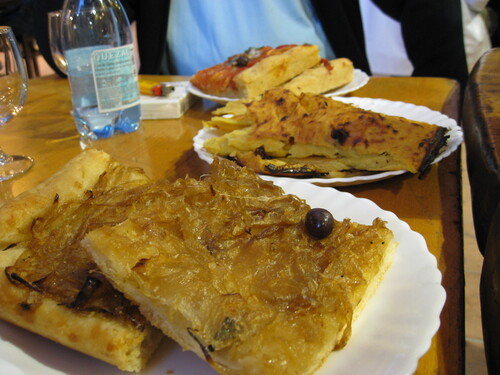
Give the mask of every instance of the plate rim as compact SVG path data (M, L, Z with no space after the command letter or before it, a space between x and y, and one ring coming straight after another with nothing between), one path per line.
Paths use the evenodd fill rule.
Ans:
M365 72L359 69L354 69L354 75L353 80L349 83L334 90L322 94L329 97L335 97L345 95L358 89L362 87L368 83L370 76ZM201 90L195 86L189 81L187 86L187 90L193 95L197 96L201 98L213 101L220 104L227 104L228 102L235 101L239 100L241 98L232 98L214 95L206 93Z

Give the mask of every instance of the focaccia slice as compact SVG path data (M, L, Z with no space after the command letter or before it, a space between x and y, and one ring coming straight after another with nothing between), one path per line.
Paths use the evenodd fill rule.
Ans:
M328 61L329 60L323 60L317 65L304 71L304 72L282 85L282 88L289 90L294 94L299 95L304 92L315 94L321 94L341 87L351 82L354 76L354 67L352 61L346 58L339 58Z
M373 293L391 262L394 248L393 234L379 218L370 225L362 225L348 220L336 221L332 233L322 240L312 237L305 228L305 217L310 208L304 201L292 195L285 195L279 187L261 179L253 172L224 159L216 159L212 165L211 174L201 180L183 179L172 184L158 183L146 192L149 198L147 206L136 205L126 221L116 226L104 226L88 233L82 242L102 271L115 286L140 306L140 310L150 321L187 350L191 350L207 361L221 374L310 374L317 370L332 350L342 348L349 338L352 322L359 314L369 296Z
M103 197L112 190L118 189L116 201L126 201L127 191L134 191L150 182L141 170L122 167L106 153L88 149L70 161L58 172L33 189L22 194L0 207L0 318L71 348L114 365L125 371L138 371L143 368L163 336L160 331L150 325L132 304L113 288L79 245L79 241L86 226L120 219L116 209L107 209ZM100 220L92 220L92 216L97 216ZM120 203L123 209L127 203ZM97 209L91 208L95 202Z
M251 98L256 97L267 89L278 86L319 63L320 59L318 46L306 44L302 45L291 44L275 47L250 48L243 53L232 56L222 63L206 69L198 71L191 80L192 84L207 94L233 98Z
M304 93L298 96L288 90L277 88L266 91L260 99L247 104L246 120L239 123L250 123L251 125L205 141L204 146L207 151L215 155L230 157L245 165L244 153L253 152L263 159L289 158L304 161L304 167L308 167L307 159L319 157L336 160L349 171L380 171L403 170L424 175L448 139L446 128L431 124L383 114L367 110L323 96ZM328 169L321 172L329 177ZM272 170L268 170L267 174L273 174Z

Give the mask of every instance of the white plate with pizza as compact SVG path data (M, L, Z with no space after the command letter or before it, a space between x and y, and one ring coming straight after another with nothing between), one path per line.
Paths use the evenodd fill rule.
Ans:
M370 78L367 73L359 69L354 69L354 73L353 80L347 84L334 90L324 93L325 96L331 97L342 96L352 92L366 85Z
M370 200L357 198L350 194L331 189L326 189L298 181L278 181L279 185L288 193L294 194L306 200L311 207L322 207L328 209L338 221L348 217L361 224L370 224L374 218L379 217L386 221L389 228L393 231L395 240L398 244L394 260L379 287L353 326L352 335L345 348L332 354L316 375L338 375L342 374L359 375L389 375L413 373L421 356L428 350L432 338L440 326L440 314L447 296L441 284L441 275L435 258L428 250L425 240L391 212L383 210ZM0 375L29 375L33 374L56 375L85 375L90 373L94 375L126 374L110 365L67 348L10 324L0 321ZM173 341L166 339L142 374L155 375L175 374L180 375L216 375L215 371L204 361L191 352L184 352Z
M363 71L359 69L354 69L353 80L349 83L345 85L334 90L328 92L323 95L327 96L331 96L335 97L344 95L354 91L362 87L367 84L369 80L369 76ZM224 104L228 102L239 100L236 98L232 98L213 95L208 94L204 92L195 86L191 82L188 85L188 91L192 94L199 97L209 100L213 101L220 104Z
M400 116L412 120L421 121L433 124L447 128L449 137L446 144L438 156L434 159L433 164L439 162L456 150L463 140L463 132L454 119L452 119L440 112L432 110L426 107L415 105L410 103L380 99L352 97L335 97L334 99L342 102L356 105L362 108L389 115ZM348 177L324 178L304 178L299 180L311 183L323 186L340 186L364 184L378 181L407 173L405 170L374 172L364 175ZM210 164L213 160L213 155L204 149L203 145L206 139L220 136L219 130L208 128L202 128L193 139L194 145L194 149L200 158ZM291 181L297 181L297 178L260 175L264 179L278 181L286 180Z

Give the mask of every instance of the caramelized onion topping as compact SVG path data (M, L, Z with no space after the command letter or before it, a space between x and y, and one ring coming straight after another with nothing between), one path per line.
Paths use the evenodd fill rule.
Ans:
M101 176L99 181L92 191L88 191L78 200L61 204L58 194L54 200L54 204L44 216L34 220L31 227L32 238L24 252L12 266L6 268L5 273L9 280L15 285L28 288L53 299L60 304L77 311L96 311L114 316L129 322L141 329L145 326L146 321L134 306L105 279L80 245L80 241L88 231L103 225L114 225L126 219L128 211L134 202L147 186L144 178L130 183L130 175L138 173L136 169L118 167L111 169Z

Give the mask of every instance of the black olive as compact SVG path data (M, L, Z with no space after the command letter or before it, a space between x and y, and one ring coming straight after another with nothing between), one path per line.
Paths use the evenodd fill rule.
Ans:
M249 57L243 54L242 54L238 56L235 61L235 65L239 67L246 67L249 62Z
M312 208L306 215L305 224L308 231L310 235L319 239L325 238L332 232L334 224L334 220L332 214L328 210L321 208Z

